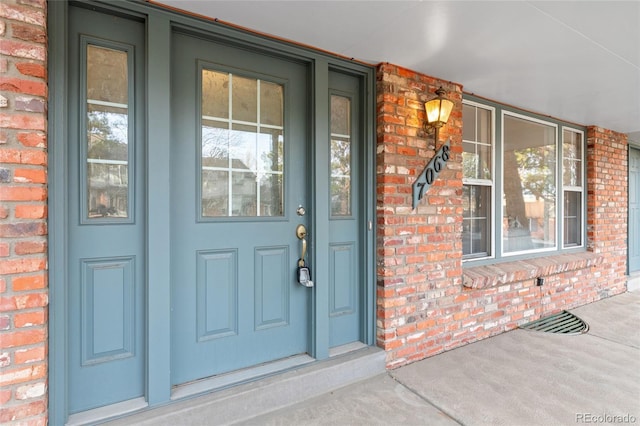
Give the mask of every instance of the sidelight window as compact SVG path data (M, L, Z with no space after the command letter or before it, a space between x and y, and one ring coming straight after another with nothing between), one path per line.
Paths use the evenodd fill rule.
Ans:
M351 152L352 141L351 128L351 99L343 96L331 95L331 216L350 216L352 211L351 164L352 159Z
M83 218L94 220L109 218L114 219L124 219L131 218L131 189L129 183L132 146L130 142L132 131L130 96L132 85L130 74L132 70L132 53L127 49L120 49L93 44L84 39L84 44L86 59L86 67L84 71L86 111L86 144L83 148L84 164L83 168L85 176L84 180L86 200L83 204Z

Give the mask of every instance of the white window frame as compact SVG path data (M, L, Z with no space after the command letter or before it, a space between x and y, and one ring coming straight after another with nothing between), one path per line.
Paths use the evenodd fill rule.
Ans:
M585 132L581 130L567 126L562 126L561 157L560 171L563 172L564 160L564 132L567 131L581 135L581 141L582 145L581 150L581 185L580 187L570 186L564 186L564 175L561 173L562 178L560 184L562 192L562 202L560 206L561 216L560 227L561 249L569 249L584 248L586 239L586 228L584 219L586 215L586 193L585 189L586 185L586 147ZM581 243L577 245L566 246L564 239L565 234L564 223L565 216L564 205L564 199L566 191L577 192L581 193L581 201L580 206L581 212L580 229Z
M469 256L462 259L463 263L480 260L495 259L496 248L495 212L496 208L496 108L485 104L469 100L464 100L462 104L484 109L489 111L491 117L490 121L491 125L490 135L491 147L491 180L481 179L465 178L463 173L463 185L489 186L491 189L490 204L491 202L488 222L489 228L492 232L489 232L489 239L490 249L487 256ZM468 141L476 144L478 141Z
M512 261L555 254L585 252L587 245L587 153L586 128L577 124L527 111L469 94L462 104L491 110L492 118L492 172L493 182L491 198L491 256L475 257L471 256L463 257L462 262L468 266L490 264L502 261ZM556 187L555 204L554 246L528 250L522 250L505 253L503 242L503 196L505 179L504 172L504 132L506 116L518 118L531 122L553 127L555 132L555 143L556 149L555 156L556 166L554 170ZM563 162L564 156L564 130L579 133L582 138L581 169L582 175L582 187L565 187L563 177L564 166ZM565 246L564 205L565 191L580 190L582 198L580 205L581 244ZM473 185L478 183L478 179L468 179L463 177L463 185Z

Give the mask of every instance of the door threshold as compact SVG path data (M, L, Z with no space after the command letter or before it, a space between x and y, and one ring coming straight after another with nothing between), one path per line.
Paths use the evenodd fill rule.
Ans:
M306 354L294 356L279 360L215 376L176 386L171 393L171 399L172 401L227 388L260 378L283 372L315 361L315 359Z
M133 399L93 409L77 413L70 415L66 424L68 426L73 426L93 424L99 423L112 418L126 415L146 408L148 405L144 397L142 397Z
M385 373L385 352L380 348L369 346L321 361L310 362L288 370L214 392L210 392L193 397L172 401L168 404L143 410L108 422L110 426L149 425L160 426L172 426L186 424L203 425L207 424L226 425L248 420L257 416L298 403L356 382Z
M359 342L354 342L334 347L329 349L329 357L339 356L355 351L365 348L367 345L363 343L358 341Z

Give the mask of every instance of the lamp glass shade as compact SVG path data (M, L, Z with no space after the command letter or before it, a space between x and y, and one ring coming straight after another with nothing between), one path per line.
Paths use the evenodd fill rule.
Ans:
M443 97L438 97L425 103L425 109L427 117L427 121L429 125L436 127L440 127L444 125L447 121L452 110L453 106L453 102L447 99L441 98Z

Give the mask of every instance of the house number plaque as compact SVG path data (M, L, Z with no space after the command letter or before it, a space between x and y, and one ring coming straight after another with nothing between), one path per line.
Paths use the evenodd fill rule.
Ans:
M417 205L446 164L450 157L450 139L448 139L446 143L439 149L414 182L412 186L412 191L413 199L412 208L415 209Z

